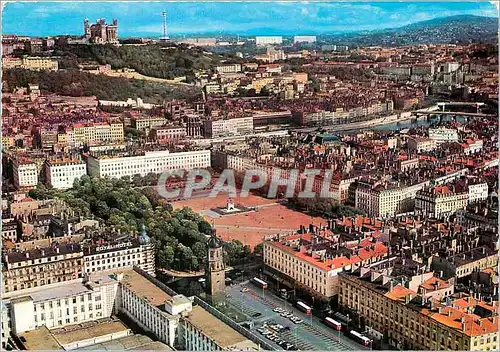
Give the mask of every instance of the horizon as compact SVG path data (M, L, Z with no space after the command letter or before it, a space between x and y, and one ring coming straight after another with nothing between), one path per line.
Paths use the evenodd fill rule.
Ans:
M201 2L163 2L143 3L111 2L85 3L78 2L64 3L50 2L8 3L4 5L2 18L4 34L9 34L44 37L62 35L83 35L83 19L88 18L91 24L101 17L109 22L114 18L118 19L118 34L120 38L143 37L156 38L162 35L161 11L167 11L167 34L172 37L195 35L239 35L243 36L270 35L292 36L297 35L328 35L394 29L425 21L463 15L472 15L493 18L498 18L498 8L491 3L486 2L313 2L225 2L221 3ZM295 23L296 27L290 29L289 23Z

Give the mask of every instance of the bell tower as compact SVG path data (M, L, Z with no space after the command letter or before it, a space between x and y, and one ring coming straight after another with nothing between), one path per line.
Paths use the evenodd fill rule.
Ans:
M223 243L221 239L217 237L215 230L213 232L210 238L207 243L208 251L208 258L206 270L207 282L206 288L209 295L213 297L224 293L225 289L225 269L223 251Z

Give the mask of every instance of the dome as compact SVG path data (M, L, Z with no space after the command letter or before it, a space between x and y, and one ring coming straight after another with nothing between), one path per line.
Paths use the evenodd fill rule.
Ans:
M222 247L223 241L219 238L217 236L215 232L215 230L207 242L207 244L208 248L212 248L213 249Z
M151 239L150 238L147 234L146 229L144 224L142 224L141 233L139 237L138 237L140 245L146 245L151 243Z

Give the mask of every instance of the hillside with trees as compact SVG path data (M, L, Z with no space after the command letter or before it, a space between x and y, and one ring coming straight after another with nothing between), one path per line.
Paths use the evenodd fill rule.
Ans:
M190 48L186 45L168 46L164 46L156 44L149 45L124 45L120 46L108 45L58 45L53 55L59 57L66 65L75 67L80 62L96 62L102 65L107 64L111 65L112 69L131 68L141 74L152 77L171 79L182 76L186 76L188 81L194 77L194 71L199 70L208 70L215 66L221 57L217 55L207 53L201 48Z
M22 69L8 69L3 72L4 91L11 92L17 87L27 87L28 84L38 84L42 92L46 92L75 97L82 96L95 96L101 100L123 100L140 97L146 102L153 103L161 103L166 99L170 98L189 99L199 99L201 96L201 92L198 88L191 86L172 85L141 80L118 77L112 77L101 74L97 75L76 70L42 71L33 71Z

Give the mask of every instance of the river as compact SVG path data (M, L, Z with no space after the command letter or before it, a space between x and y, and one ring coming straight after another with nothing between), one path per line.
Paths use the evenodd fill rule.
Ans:
M403 129L407 129L421 127L429 127L433 124L437 123L439 121L438 118L433 118L429 120L421 118L417 120L409 120L398 122L388 124L380 125L373 127L361 129L360 130L368 130L372 129L382 131L398 131ZM448 122L454 120L460 123L465 123L465 118L458 116L453 116L447 115L442 118L440 122Z

